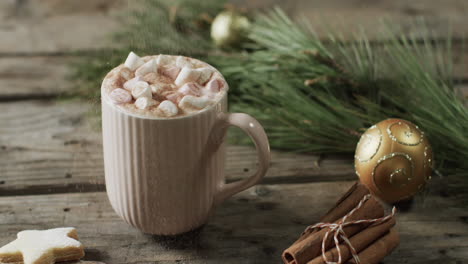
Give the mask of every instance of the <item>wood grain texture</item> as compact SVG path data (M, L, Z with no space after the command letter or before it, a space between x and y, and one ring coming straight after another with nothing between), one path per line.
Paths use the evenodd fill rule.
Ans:
M315 223L319 218L353 182L335 182L282 185L260 185L233 197L219 207L209 222L203 229L178 237L154 237L145 235L123 223L113 212L104 193L90 193L62 194L0 198L0 244L4 244L13 239L18 231L25 229L42 229L63 226L72 226L77 228L80 239L86 247L86 261L96 261L115 264L152 263L279 263L282 250L295 240L307 225ZM417 199L411 209L398 215L398 228L401 234L401 244L396 253L387 258L385 263L436 263L443 260L447 263L463 263L468 260L468 231L465 210L453 208L453 201L437 196L427 196L424 201Z
M4 103L0 104L0 172L0 195L36 194L45 193L88 191L104 190L102 147L101 133L98 128L100 122L94 118L87 118L86 114L93 109L91 104L73 101L58 102L39 100ZM288 153L273 152L272 165L264 181L271 183L281 183L344 180L355 178L350 158L333 157L325 159L317 164L318 156L299 155ZM226 172L227 178L231 181L250 176L256 168L256 154L254 148L242 146L229 146Z
M108 34L118 26L117 20L113 17L118 7L126 7L121 0L87 0L79 1L67 0L63 1L51 0L6 0L0 2L0 36L0 54L58 53L87 49L104 48L107 43Z
M283 8L294 18L304 17L311 21L312 25L319 35L327 36L329 28L334 28L341 29L345 36L350 36L362 29L367 32L371 39L382 39L379 21L386 20L401 25L400 33L414 34L418 35L423 31L424 27L420 24L415 23L415 19L424 17L427 24L436 36L446 36L448 26L452 28L455 36L460 36L466 33L467 29L464 23L464 18L468 11L468 2L461 0L450 0L446 1L430 0L417 0L413 1L399 0L383 0L379 1L357 0L316 0L310 1L304 0L292 1L270 0L254 1L234 0L240 6L246 6L250 9L268 9L275 5Z
M117 13L127 10L129 5L134 5L136 1L120 0L89 0L79 1L67 0L63 1L55 0L5 0L0 2L0 54L21 54L60 53L81 50L104 48L111 44L106 33L116 30L119 25L117 21L113 16ZM317 0L313 1L303 0L290 1L268 0L255 1L239 0L231 0L238 6L254 10L270 8L274 6L279 6L283 8L293 17L299 17L304 16L312 21L314 28L322 35L326 35L329 27L341 28L345 34L350 35L362 28L374 39L380 39L380 32L377 21L385 18L391 21L396 21L402 25L401 32L420 34L422 27L414 24L414 18L423 16L436 36L445 36L450 24L456 37L468 33L468 29L465 25L465 20L468 9L468 2L461 0L449 0L445 1L431 0L419 0L415 1L397 0L370 1L366 0Z
M76 58L65 56L35 56L33 57L0 57L0 100L4 101L9 100L13 100L33 98L40 98L57 96L66 92L70 92L74 85L69 81L70 71L70 65Z

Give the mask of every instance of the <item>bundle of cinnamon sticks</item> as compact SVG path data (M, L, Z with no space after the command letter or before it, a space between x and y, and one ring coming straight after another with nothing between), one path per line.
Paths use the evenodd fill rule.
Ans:
M343 230L350 243L352 248L341 240L339 245L335 245L333 235L326 234L330 231L329 227L308 229L300 236L300 238L284 251L282 257L285 264L325 264L326 260L337 263L341 254L341 263L352 264L356 264L356 253L358 259L361 264L376 264L393 251L399 243L399 235L394 227L396 222L394 216L389 216L383 221L377 221L373 223L366 222L350 225L343 225ZM370 195L368 189L360 183L356 183L350 189L321 220L321 223L328 223L343 224L343 217L347 215L344 222L373 219L383 219L385 213L382 204ZM367 196L371 198L367 199L362 199Z

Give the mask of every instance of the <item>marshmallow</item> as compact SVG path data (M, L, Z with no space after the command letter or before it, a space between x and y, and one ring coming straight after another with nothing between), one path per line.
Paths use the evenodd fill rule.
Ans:
M202 67L204 68L199 68L195 70L200 72L200 75L197 81L199 82L197 83L203 84L207 82L210 78L213 73L213 70L207 67Z
M143 79L139 76L138 76L134 78L129 80L128 81L124 83L123 88L129 91L131 91L135 85L137 83L141 81L143 81Z
M165 75L165 76L169 77L173 80L175 80L178 76L178 75L181 70L181 68L179 67L175 67L176 66L172 67L166 67L162 69L161 70L161 74Z
M178 109L176 105L172 102L168 100L164 100L166 101L161 102L158 108L165 116L170 117L174 116L178 114Z
M187 83L182 86L178 91L183 94L186 95L201 96L201 88L197 83L191 82L192 83Z
M213 93L216 93L220 91L222 87L222 81L219 79L211 79L206 85L206 89L209 91Z
M146 97L151 98L152 96L151 89L148 84L148 83L141 81L135 84L132 89L132 96L136 99L142 97Z
M165 88L164 84L160 83L157 83L150 85L151 90L153 94L160 94L163 90L164 92Z
M177 92L169 91L166 93L164 93L164 95L166 98L168 100L176 104L178 104L179 103L181 99L184 95Z
M189 95L186 95L180 100L179 105L180 108L185 110L188 109L198 109L196 110L202 109L207 106L210 102L210 100L204 97L197 97Z
M178 56L176 59L176 66L180 67L181 68L185 67L189 68L193 68L193 63L186 57L182 56Z
M130 69L126 67L122 67L119 72L120 76L121 76L126 80L128 81L129 80L133 78L134 78L134 74Z
M186 83L190 82L194 82L198 80L200 76L201 72L187 67L184 67L180 72L175 81L176 86L180 86Z
M137 55L133 52L130 52L124 64L125 66L126 67L133 71L134 71L139 67L144 64L144 60L142 59Z
M148 73L142 77L143 81L144 81L151 84L158 83L160 78L158 77L160 76L156 73L150 72L152 73Z
M116 88L118 89L114 89L109 95L110 100L116 104L120 104L129 103L132 101L132 96L128 91L121 88Z
M149 73L157 73L158 67L158 65L156 59L152 59L150 60L141 66L135 71L135 75L138 76L143 76Z
M155 83L151 85L150 86L151 90L153 94L160 94L164 91L171 90L175 87L174 86L173 84L159 83Z
M162 65L167 65L173 62L173 57L168 55L160 54L157 58L157 64L161 66Z
M157 104L157 101L151 98L145 97L139 97L135 102L135 106L140 109L144 110L152 106Z

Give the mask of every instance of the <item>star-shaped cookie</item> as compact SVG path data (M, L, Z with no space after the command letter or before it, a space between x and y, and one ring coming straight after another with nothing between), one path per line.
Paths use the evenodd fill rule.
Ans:
M17 264L21 263L28 264L53 264L56 262L74 260L78 260L84 256L84 247L78 240L77 232L75 228L55 228L57 229L43 230L28 230L22 231L17 234L17 239L6 245L0 248L0 263L13 263Z

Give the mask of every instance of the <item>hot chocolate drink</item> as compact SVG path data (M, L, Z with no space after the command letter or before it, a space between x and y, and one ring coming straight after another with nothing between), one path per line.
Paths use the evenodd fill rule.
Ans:
M197 228L205 223L215 207L229 197L252 186L260 181L268 169L270 157L267 137L261 125L252 117L243 113L227 113L227 95L228 85L222 76L216 69L201 61L181 56L156 55L142 58L131 52L125 63L112 70L105 78L101 88L102 106L102 124L106 190L111 204L117 214L128 223L147 233L159 235L171 235L180 234ZM245 131L256 145L258 157L258 171L250 177L233 183L226 183L224 179L226 154L225 141L228 126L235 126Z
M222 75L214 68L206 63L195 59L182 56L161 55L141 57L131 51L125 62L108 73L102 84L103 94L103 100L109 101L119 109L138 116L158 118L173 118L193 114L217 103L228 90L228 86Z

